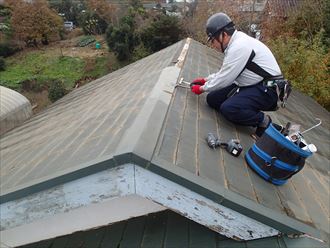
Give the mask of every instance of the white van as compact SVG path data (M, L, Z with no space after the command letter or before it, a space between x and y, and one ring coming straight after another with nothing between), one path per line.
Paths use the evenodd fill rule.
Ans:
M65 21L67 22L64 22L64 27L65 29L70 31L73 30L74 27L73 22L69 21Z

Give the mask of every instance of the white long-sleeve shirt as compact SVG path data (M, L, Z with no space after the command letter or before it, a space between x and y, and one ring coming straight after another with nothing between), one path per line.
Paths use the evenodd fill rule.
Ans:
M218 72L210 75L206 79L207 81L203 87L203 91L211 91L215 89L220 89L235 83L239 86L248 86L253 85L259 82L263 79L262 77L247 69L246 69L241 73L247 62L253 50L255 53L255 57L251 60L273 76L281 75L281 71L277 62L274 56L268 47L258 40L251 37L244 33L236 30L231 37L227 47L224 52L224 58L222 67Z

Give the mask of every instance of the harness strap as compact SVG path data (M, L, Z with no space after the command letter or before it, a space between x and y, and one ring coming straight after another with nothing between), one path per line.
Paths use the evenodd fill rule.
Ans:
M255 57L255 53L253 49L250 56L250 57L247 64L246 63L246 68L251 71L255 73L260 76L261 76L265 79L272 78L273 76L262 68L257 64L251 60Z
M248 60L245 66L239 74L238 76L240 76L242 72L246 69L247 69L264 78L264 80L273 79L278 79L283 78L282 75L278 76L274 76L269 73L257 64L256 63L252 61L255 56L256 55L254 50L253 49Z

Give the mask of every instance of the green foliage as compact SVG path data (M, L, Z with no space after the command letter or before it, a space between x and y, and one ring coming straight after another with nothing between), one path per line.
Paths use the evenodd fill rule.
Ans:
M130 6L134 8L135 9L143 8L143 6L140 0L130 0L129 2Z
M11 36L11 34L12 32L10 22L11 15L11 11L10 8L6 7L2 5L0 5L0 21L1 19L0 26L0 34L3 34L6 40L7 39Z
M84 72L84 78L93 78L95 79L103 76L109 73L110 71L109 64L109 58L107 57L97 57L94 59L89 59L85 65Z
M63 81L59 80L52 80L50 84L48 97L50 100L50 101L54 102L59 99L63 97L66 93L65 85L64 85Z
M134 30L135 23L134 22L134 18L131 16L125 16L121 21L119 27L109 26L106 33L106 39L109 49L113 51L116 55L118 60L122 61L130 59L135 46L137 44L138 38Z
M72 21L76 26L78 23L78 19L79 19L82 12L82 11L86 9L86 5L84 0L48 0L51 8L56 10L59 13L63 14L66 21Z
M50 54L41 51L37 52L32 52L20 57L10 57L6 59L6 71L0 72L0 84L13 89L19 90L23 82L27 80L36 81L41 84L47 84L48 81L56 79L63 80L67 88L72 88L75 82L82 76L84 67L84 61L78 58L53 56L55 54Z
M28 46L32 45L37 46L39 43L48 44L49 41L56 40L59 38L59 34L63 27L63 21L61 17L51 9L49 7L47 1L43 0L37 1L12 1L10 6L12 9L12 14L10 22L11 27L13 30L13 36L15 40L24 41Z
M140 26L137 22L139 15L137 11L131 11L130 14L122 18L118 27L113 26L109 26L106 33L106 39L109 49L115 53L119 61L135 61L150 54L152 52L156 52L180 40L180 37L182 30L177 17L167 16L163 14L159 14L151 20L145 20L144 22L147 27L139 30ZM142 40L143 44L140 44Z
M81 38L77 44L77 46L82 47L84 47L94 42L95 42L95 38L92 36L85 36Z
M5 61L3 57L0 57L0 71L4 71L5 69Z
M309 42L309 43L313 43L313 39L315 35L319 33L323 26L324 16L323 7L322 9L323 2L319 1L316 3L312 1L308 0L303 0L300 4L299 11L293 12L289 15L289 18L286 23L286 27L295 37L303 39Z
M158 51L180 40L182 31L182 28L177 17L164 15L165 14L159 14L151 24L141 32L141 39L144 44L144 46L154 52Z
M140 0L130 0L129 4L128 15L128 16L135 17L140 16L144 19L147 18L148 15Z
M108 26L107 22L103 19L97 14L92 12L86 11L80 16L79 21L79 23L81 27L82 27L85 34L88 35L104 34L105 33Z
M278 32L269 32L269 37L267 37L271 49L275 55L285 76L290 79L295 88L312 97L320 104L328 110L330 110L330 63L329 40L329 32L330 16L329 12L330 6L330 0L322 0L315 2L307 0L301 1L299 10L290 14L288 19L282 21L280 27L277 22L268 22L267 29L262 32L276 30L280 30L281 37Z
M329 68L330 58L330 54L325 52L321 42L320 35L316 35L312 45L307 41L291 37L280 37L270 42L270 47L279 63L283 73L292 83L295 88L312 97L328 110L330 110L330 76Z
M324 13L324 18L323 27L324 31L322 39L323 43L329 48L330 48L330 0L326 0L325 2Z
M142 44L138 45L140 46L135 47L132 55L132 60L133 62L141 59L151 54L152 52L148 49Z

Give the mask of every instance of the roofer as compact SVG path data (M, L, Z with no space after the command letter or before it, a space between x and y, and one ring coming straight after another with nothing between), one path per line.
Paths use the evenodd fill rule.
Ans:
M208 92L207 99L208 105L218 111L228 120L236 124L257 127L256 134L259 138L271 122L270 117L262 112L276 110L277 108L278 95L275 87L268 87L264 83L264 79L270 80L274 79L283 79L280 68L275 58L270 50L266 45L242 32L236 30L233 22L227 14L223 13L218 13L211 16L208 20L206 26L206 30L208 37L208 42L211 42L213 48L224 53L224 57L223 64L219 71L204 78L198 78L193 81L191 85L191 91L198 95L204 92Z

